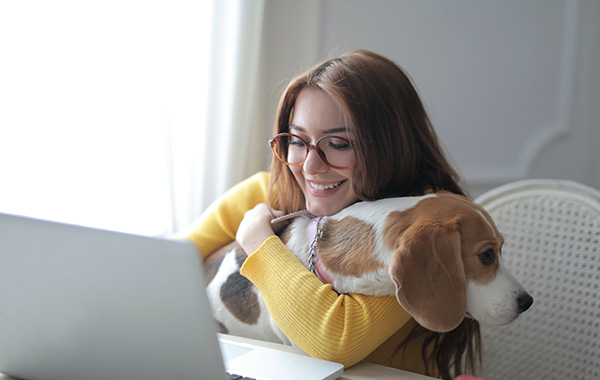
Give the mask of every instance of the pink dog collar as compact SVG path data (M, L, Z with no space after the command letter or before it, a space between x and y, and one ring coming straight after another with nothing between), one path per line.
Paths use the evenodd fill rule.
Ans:
M309 253L308 254L309 268L322 282L332 284L332 279L324 266L318 254L317 240L322 236L322 231L319 230L318 225L321 217L315 217L309 221L306 228L306 235L307 239L310 243Z

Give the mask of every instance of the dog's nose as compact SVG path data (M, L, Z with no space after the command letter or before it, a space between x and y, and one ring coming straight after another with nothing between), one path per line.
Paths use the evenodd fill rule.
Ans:
M519 310L522 313L526 311L530 308L533 303L533 297L532 297L527 293L525 293L520 295L517 299Z

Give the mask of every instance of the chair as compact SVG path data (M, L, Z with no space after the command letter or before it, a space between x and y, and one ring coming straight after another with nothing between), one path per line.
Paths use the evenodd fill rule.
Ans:
M479 376L494 380L529 380L600 379L600 191L571 181L538 179L513 182L489 191L476 199L491 215L505 238L503 254L506 265L534 298L533 306L510 325L496 327L482 327L483 351L483 367Z

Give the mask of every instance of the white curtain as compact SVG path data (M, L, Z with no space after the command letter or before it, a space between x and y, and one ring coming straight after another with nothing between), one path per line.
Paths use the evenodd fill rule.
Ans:
M263 149L255 149L251 142L256 129L254 103L257 96L256 86L260 71L261 39L264 0L108 0L100 2L26 0L22 1L0 1L0 211L146 235L168 235L191 223L215 198L231 186L259 169L252 162L262 162Z
M206 126L195 131L171 129L172 163L172 188L173 232L178 231L193 222L210 203L232 186L260 169L264 148L252 146L256 134L262 134L257 123L256 105L258 81L260 74L262 29L265 4L263 0L220 0L213 3L212 29L206 110Z
M198 0L116 0L94 1L62 0L25 0L21 1L0 1L0 212L4 212L147 235L165 235L172 231L173 195L171 183L176 174L173 170L176 163L171 154L176 147L167 143L188 134L187 140L201 141L202 107L206 100L202 76L208 77L208 52L212 1Z

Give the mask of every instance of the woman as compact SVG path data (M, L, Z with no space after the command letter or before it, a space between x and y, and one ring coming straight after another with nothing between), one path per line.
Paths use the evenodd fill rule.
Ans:
M454 332L439 334L423 330L399 305L394 296L375 297L356 294L338 294L314 275L290 252L276 235L282 225L273 227L270 222L275 217L306 209L315 216L334 214L356 201L422 194L441 189L464 195L457 175L446 159L419 97L406 74L393 62L377 54L361 50L327 60L291 81L281 98L271 144L274 152L270 173L259 173L233 188L214 203L184 235L195 243L204 257L235 238L249 255L240 272L260 290L272 316L284 333L297 345L312 356L339 362L349 367L362 360L412 371L449 378L452 369L458 374L462 372L463 354L467 353L467 365L473 370L474 355L478 349L479 327L475 321L465 320Z

